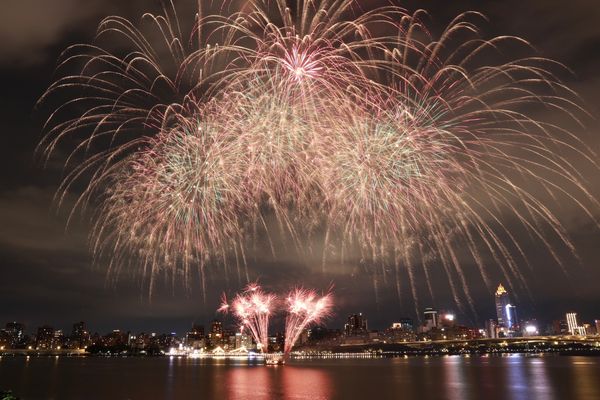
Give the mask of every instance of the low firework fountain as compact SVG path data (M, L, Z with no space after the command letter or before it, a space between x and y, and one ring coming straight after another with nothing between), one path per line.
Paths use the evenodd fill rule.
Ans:
M250 284L229 303L224 296L223 302L218 311L223 312L231 312L239 322L241 330L248 329L251 333L260 350L265 356L266 364L283 364L284 359L288 358L295 344L304 330L314 324L321 322L330 315L333 303L331 293L319 297L316 291L303 288L296 288L289 293L284 304L287 314L285 322L285 339L283 355L279 354L268 354L268 332L269 320L275 309L277 299L276 295L264 292L258 284Z
M264 292L260 286L256 284L252 284L247 286L243 292L237 295L230 304L224 299L223 304L218 311L224 312L231 311L234 316L239 320L241 330L248 329L253 337L262 353L267 353L268 349L268 327L273 305L276 300L276 296L272 294Z
M304 330L311 325L318 323L330 315L332 306L332 297L329 293L320 297L315 291L302 288L298 288L291 291L286 299L287 313L285 331L284 358L288 357L294 345Z

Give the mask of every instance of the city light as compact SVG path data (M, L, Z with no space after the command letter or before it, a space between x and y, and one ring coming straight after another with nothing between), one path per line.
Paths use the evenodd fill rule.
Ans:
M342 329L329 329L320 324L330 315L333 305L332 293L321 294L299 287L288 292L284 298L265 291L256 282L248 285L229 302L224 298L219 311L232 313L238 324L235 328L224 326L223 322L215 319L211 322L210 331L205 335L204 325L195 325L181 339L174 330L167 334L151 333L134 334L125 329L114 329L103 336L92 336L81 321L74 324L71 335L63 335L63 330L44 325L37 328L37 334L30 336L25 333L25 324L9 321L0 332L0 348L2 354L67 355L105 354L112 355L162 355L174 357L232 359L260 359L272 364L302 354L307 357L306 350L313 348L321 358L323 348L347 351L347 346L368 346L372 348L395 343L409 344L430 343L442 354L465 354L475 349L491 352L542 352L563 351L565 345L578 346L576 351L599 352L598 343L600 331L596 329L599 320L579 324L576 312L567 313L564 320L556 320L541 333L536 319L519 320L509 292L501 287L494 295L498 320L488 319L484 328L460 324L461 315L450 312L440 312L430 307L424 309L421 324L416 325L412 318L400 317L383 330L369 330L366 315L360 312L348 315ZM285 322L282 332L269 332L271 317ZM532 343L538 343L531 347L521 348Z
M538 330L536 326L532 325L527 325L525 328L525 332L530 335L539 333L538 332Z

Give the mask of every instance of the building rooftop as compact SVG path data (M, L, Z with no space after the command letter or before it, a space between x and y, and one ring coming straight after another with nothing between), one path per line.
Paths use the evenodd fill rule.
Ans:
M503 294L506 294L507 292L503 286L504 285L500 284L499 285L496 292L496 296L499 296Z

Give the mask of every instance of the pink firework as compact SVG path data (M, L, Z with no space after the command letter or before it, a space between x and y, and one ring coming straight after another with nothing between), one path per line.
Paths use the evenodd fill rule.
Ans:
M273 257L277 255L273 236L315 257L311 249L324 249L318 256L324 269L330 259L355 269L357 262L373 273L376 294L378 278L391 269L399 297L406 280L417 311L420 307L419 280L424 278L430 302L434 300L431 275L442 274L459 309L465 302L475 311L471 289L472 279L483 280L490 290L495 290L495 276L502 276L513 290L528 291L522 267L531 264L521 241L535 240L567 273L563 258L576 250L560 217L568 202L597 226L600 203L589 187L599 168L597 156L583 137L569 131L585 118L578 96L558 78L567 69L532 52L526 40L509 36L486 37L478 26L486 20L477 11L459 14L438 37L427 28L427 13L421 9L411 14L398 6L373 6L359 0L248 0L237 10L226 2L202 2L188 32L182 31L173 2L168 2L162 15L144 14L140 26L121 17L108 17L100 24L95 44L70 46L59 61L58 78L39 101L51 107L39 150L48 158L66 144L65 178L58 194L59 202L75 187L85 187L73 209L93 209L92 249L97 262L107 258L111 275L135 268L148 280L150 294L158 274L183 277L187 287L197 274L204 285L205 268L228 267L234 259L240 280L248 255L263 256L257 247L266 237ZM250 300L257 290L240 296L240 314L269 319ZM465 265L477 267L478 276L466 272ZM594 172L589 177L582 173L584 164Z
M287 305L287 312L285 334L284 354L288 356L303 330L309 326L320 322L330 315L333 304L332 297L330 293L320 297L315 291L302 288L298 288L291 291L286 299Z
M220 312L224 312L231 311L239 321L241 330L248 329L262 352L266 354L268 347L268 333L269 319L271 315L273 306L276 300L276 296L272 294L264 292L258 284L249 284L242 293L236 295L230 304L224 299L223 303L219 309Z
M301 81L306 78L315 78L324 68L320 66L319 61L315 60L316 55L300 48L296 45L292 47L292 51L286 54L282 62L285 68L294 76L297 81Z

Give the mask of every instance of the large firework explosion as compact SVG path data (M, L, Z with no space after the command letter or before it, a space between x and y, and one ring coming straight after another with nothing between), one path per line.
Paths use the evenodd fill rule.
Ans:
M417 271L429 279L434 259L440 261L456 303L473 305L462 263L476 264L488 288L493 288L485 260L492 258L509 286L525 288L519 265L528 262L513 229L526 231L561 264L561 251L575 252L563 226L545 198L568 199L594 219L585 204L599 204L585 189L582 176L569 160L574 155L596 167L596 156L577 137L555 122L538 118L540 108L559 113L578 123L582 111L576 95L556 77L565 67L536 55L522 38L504 36L485 39L477 26L485 19L475 11L458 15L439 36L430 33L426 25L427 15L422 9L412 14L394 5L364 11L357 0L298 0L291 8L286 0L251 0L235 12L228 3L213 11L201 9L186 35L172 3L166 6L162 15L145 14L139 27L121 17L109 17L100 24L96 45L76 45L66 50L58 69L78 68L79 74L61 76L40 101L71 96L48 117L47 134L40 146L49 156L61 142L76 143L65 164L71 167L61 189L63 194L79 181L87 183L78 205L93 203L95 219L92 244L96 255L109 254L112 272L136 264L150 280L163 270L187 278L198 269L203 277L206 266L235 265L243 277L247 256L259 237L267 237L273 254L277 252L270 238L275 234L289 238L300 250L310 241L323 237L323 267L332 259L395 268L396 282L406 275L416 302ZM516 220L519 228L508 228L507 219ZM550 245L558 239L564 250Z

